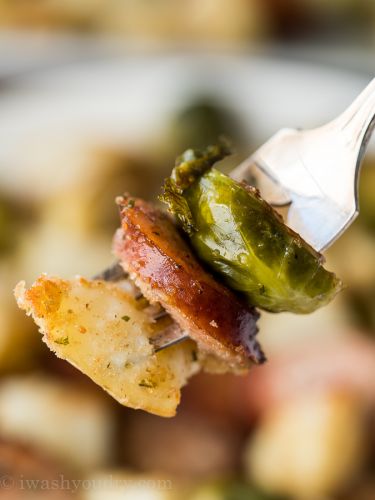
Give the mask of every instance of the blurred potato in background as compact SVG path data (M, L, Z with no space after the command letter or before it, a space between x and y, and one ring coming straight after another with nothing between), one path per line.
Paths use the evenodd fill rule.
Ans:
M110 500L132 500L136 498L144 500L176 500L181 493L176 482L161 475L149 475L135 474L134 472L123 470L109 470L97 471L85 479L91 484L91 488L81 488L82 492L82 500L101 500L104 498Z
M262 40L267 36L285 39L302 39L308 36L321 37L328 39L343 39L346 32L358 39L371 39L375 12L375 8L371 0L192 0L188 2L174 2L170 0L94 0L35 0L31 3L27 0L0 0L0 25L21 29L55 30L118 35L144 47L169 42L210 44L215 43L221 46L245 43Z
M0 0L0 23L7 26L50 29L61 28L77 30L106 32L121 35L138 41L163 40L175 40L179 41L196 40L203 42L231 42L242 41L256 37L264 32L266 24L264 10L259 0L193 0L189 2L173 2L173 0L157 0L150 2L143 0L79 0L75 1L47 0L37 0L31 3L26 0L11 2Z
M262 489L269 492L290 495L297 498L318 498L337 492L355 479L355 475L360 469L364 460L364 451L365 433L363 412L356 398L352 398L349 394L321 393L303 395L282 405L276 410L268 414L251 439L247 449L245 462L248 473Z
M2 380L0 387L0 431L3 438L34 447L42 451L48 456L68 466L83 470L108 464L113 456L114 423L109 409L105 402L97 395L84 390L72 383L44 376L21 376Z

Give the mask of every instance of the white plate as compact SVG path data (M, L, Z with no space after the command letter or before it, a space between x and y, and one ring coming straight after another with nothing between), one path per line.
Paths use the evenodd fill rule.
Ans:
M141 145L167 122L169 116L192 94L212 94L238 114L253 144L259 144L281 127L313 127L327 121L344 109L369 81L365 76L324 66L251 56L233 56L184 54L165 56L129 56L113 59L72 63L16 78L13 85L0 93L0 181L2 188L23 195L33 186L33 190L40 195L64 182L64 169L55 170L52 159L59 147L62 155L79 149L79 145L93 143L127 146ZM44 180L38 191L38 180L42 175ZM50 154L51 166L44 168ZM46 154L38 161L42 149Z

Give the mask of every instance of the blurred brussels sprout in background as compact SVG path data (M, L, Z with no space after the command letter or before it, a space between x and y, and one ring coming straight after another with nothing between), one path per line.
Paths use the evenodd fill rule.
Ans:
M215 143L221 135L229 138L237 145L242 144L245 140L249 143L249 137L243 137L243 133L241 125L232 110L226 108L219 101L209 97L202 96L193 100L186 106L176 113L171 124L171 138L175 151L175 157L179 152L189 148L202 148L209 144Z
M277 496L263 492L251 485L245 482L227 480L215 483L202 485L190 496L188 500L287 500L287 497Z
M24 201L18 199L14 199L8 195L0 195L0 257L13 252L14 252L18 243L23 230L31 225L35 220L35 207Z
M375 188L375 164L373 161L367 160L362 167L359 185L360 213L360 221L375 237L375 198L374 194Z
M375 283L371 285L359 287L352 287L344 292L354 323L364 331L372 335L375 333Z

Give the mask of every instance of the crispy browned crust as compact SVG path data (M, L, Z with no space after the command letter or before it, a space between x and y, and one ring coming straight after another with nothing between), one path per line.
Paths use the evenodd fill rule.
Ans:
M252 363L261 363L265 361L265 357L255 337L257 332L256 322L259 316L256 310L244 304L228 289L219 283L203 269L167 214L163 213L152 205L139 199L134 200L128 197L120 197L116 200L120 208L122 228L117 231L114 241L114 251L125 269L129 273L146 297L152 302L160 302L180 326L184 330L204 349L224 359L232 366L248 366Z

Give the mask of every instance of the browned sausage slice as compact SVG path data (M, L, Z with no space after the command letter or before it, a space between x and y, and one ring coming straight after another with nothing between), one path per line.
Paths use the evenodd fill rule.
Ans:
M265 357L255 337L258 330L256 324L259 315L255 309L246 305L226 287L214 279L200 264L168 215L142 200L125 197L120 197L116 200L120 208L122 227L117 231L114 242L114 251L125 269L130 275L147 299L153 302L160 302L185 332L196 341L201 348L218 356L234 367L246 367L252 363L261 363L265 361Z

